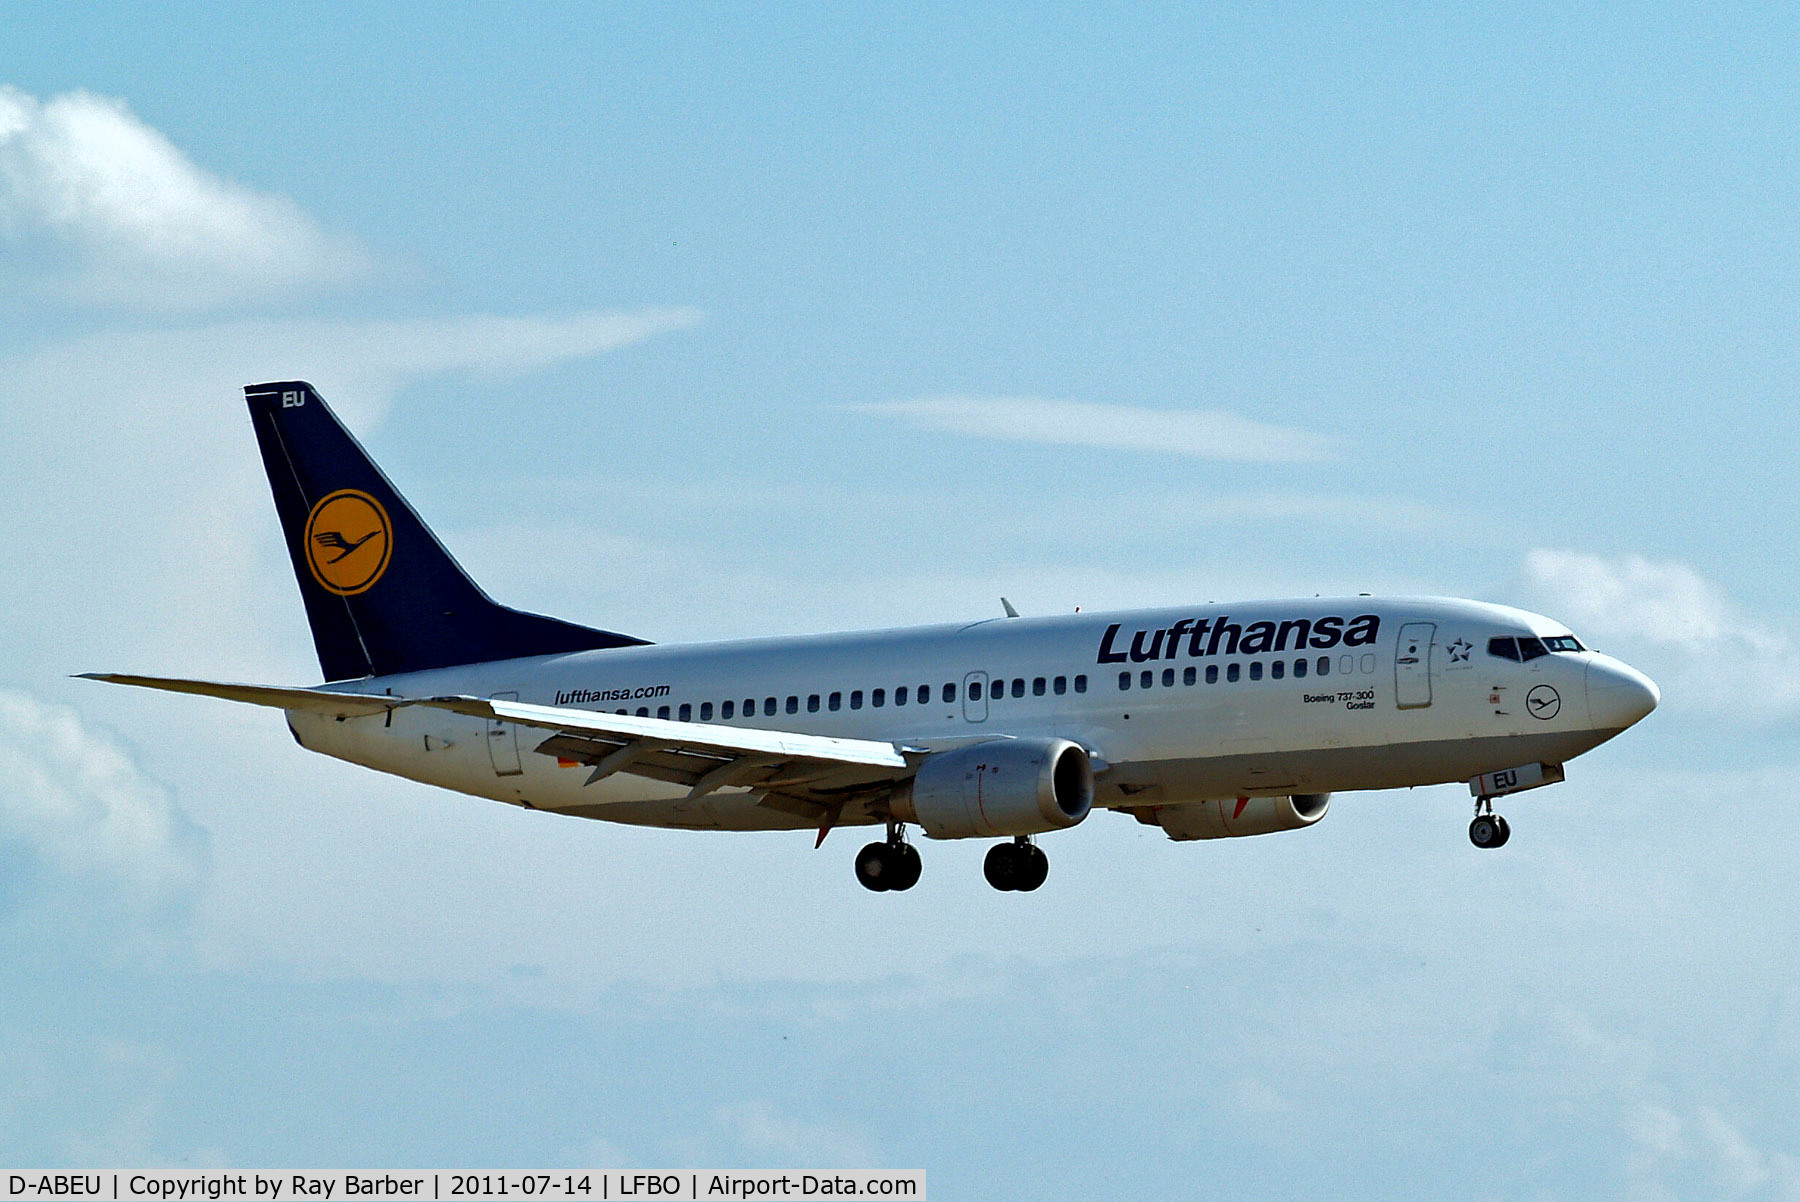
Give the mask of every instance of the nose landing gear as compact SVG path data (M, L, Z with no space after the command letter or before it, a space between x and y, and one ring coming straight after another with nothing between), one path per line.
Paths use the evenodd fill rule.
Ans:
M889 822L887 841L870 843L859 852L855 860L855 871L858 882L871 891L903 891L912 888L919 880L923 867L918 851L904 840L904 824Z
M1470 841L1477 847L1484 849L1495 849L1504 845L1510 837L1510 826L1503 817L1492 812L1492 799L1484 797L1476 800L1476 812L1469 828Z
M1048 876L1048 857L1026 837L1020 836L1010 843L997 844L988 853L984 862L984 875L991 886L1000 891L1033 891L1040 887Z

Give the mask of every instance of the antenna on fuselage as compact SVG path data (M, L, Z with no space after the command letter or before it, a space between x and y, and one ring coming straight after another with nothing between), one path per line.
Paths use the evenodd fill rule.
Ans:
M1020 614L1012 604L1006 597L1002 596L1001 601L1006 617L1011 618L1019 618Z

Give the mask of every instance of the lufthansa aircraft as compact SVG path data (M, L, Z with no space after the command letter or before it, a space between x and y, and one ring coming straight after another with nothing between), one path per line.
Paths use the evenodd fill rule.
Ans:
M1587 649L1562 623L1517 609L1466 600L1356 596L1033 618L1004 617L932 627L666 647L496 604L465 573L306 382L249 386L247 402L327 684L306 689L119 675L91 678L281 708L300 746L392 774L519 806L638 825L717 830L814 830L821 842L833 826L886 826L855 858L856 878L871 890L908 890L921 875L908 825L935 839L994 838L984 875L997 890L1036 890L1049 866L1033 837L1081 824L1095 808L1121 811L1180 840L1256 835L1306 827L1324 817L1332 793L1467 781L1476 803L1469 834L1476 847L1499 848L1510 836L1493 798L1564 780L1563 765L1643 719L1660 701L1656 685L1629 665Z

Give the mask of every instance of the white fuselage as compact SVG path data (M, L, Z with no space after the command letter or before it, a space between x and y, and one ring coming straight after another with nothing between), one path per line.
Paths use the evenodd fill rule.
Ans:
M879 740L930 751L999 738L1056 737L1087 747L1096 768L1096 805L1117 808L1239 797L1428 785L1532 763L1560 764L1611 738L1655 706L1655 686L1621 662L1588 650L1561 650L1523 661L1489 653L1494 637L1569 638L1560 623L1516 609L1461 600L1351 597L987 621L958 625L695 645L648 645L483 664L333 685L334 690L419 697L458 694L718 725ZM384 715L343 719L289 710L294 735L309 749L424 782L513 804L629 823L700 829L796 829L817 820L764 805L756 792L730 788L689 800L687 788L621 772L589 784L586 766L537 752L543 732L425 708L401 708ZM853 805L838 820L845 825L880 821L879 812Z

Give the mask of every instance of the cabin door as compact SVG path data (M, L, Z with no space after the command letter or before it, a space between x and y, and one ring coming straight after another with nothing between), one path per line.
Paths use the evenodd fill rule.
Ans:
M486 740L492 764L497 775L503 777L523 774L518 740L518 727L513 724L489 719L486 724ZM518 692L504 692L491 695L493 700L518 701Z
M1431 648L1435 629L1434 623L1408 623L1401 628L1396 649L1395 668L1396 700L1398 709L1428 708L1432 700L1430 673Z

